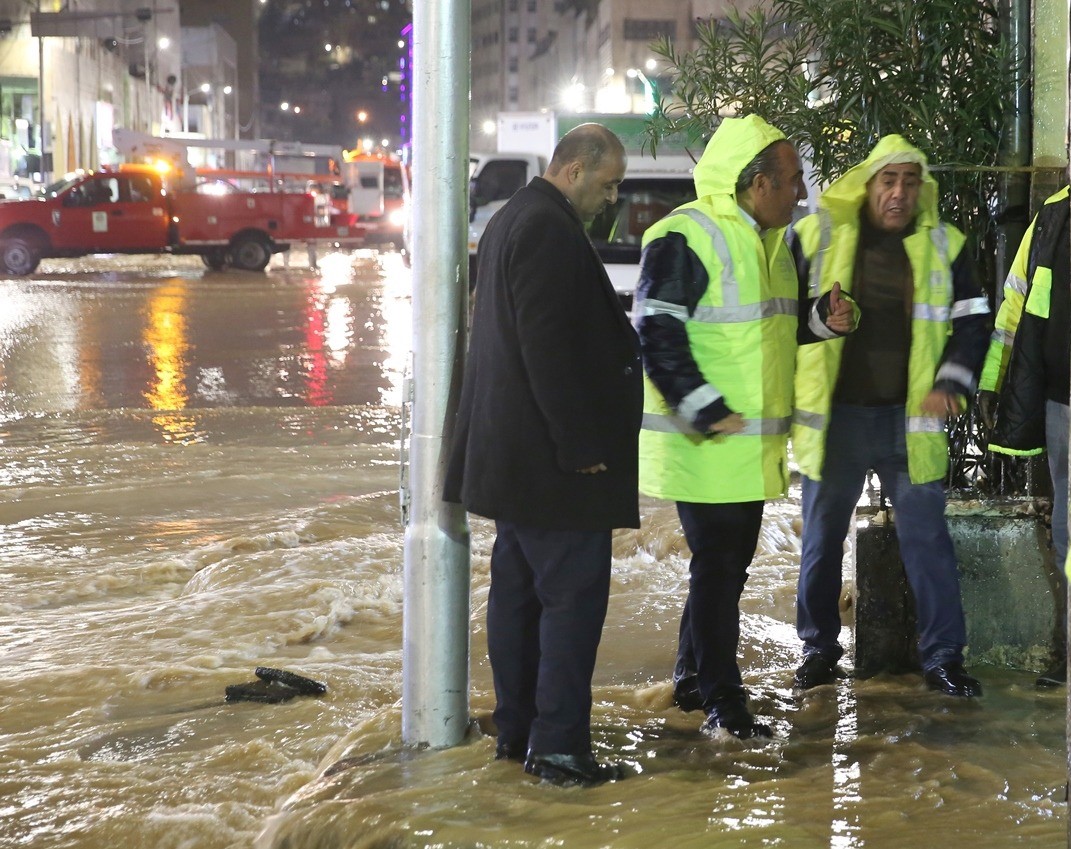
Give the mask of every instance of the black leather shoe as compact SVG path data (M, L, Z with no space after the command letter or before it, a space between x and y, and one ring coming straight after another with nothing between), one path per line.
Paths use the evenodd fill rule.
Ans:
M942 692L950 696L965 697L976 697L982 695L982 687L979 681L968 674L959 662L951 662L928 669L924 673L924 679L930 689Z
M836 670L835 663L825 656L819 653L811 653L806 656L803 662L796 670L793 683L796 690L807 690L822 685L833 683L836 679Z
M1035 683L1038 688L1053 688L1065 686L1067 683L1067 660L1060 660L1047 669L1037 678Z
M673 702L681 711L688 712L702 710L703 706L702 699L698 687L696 675L689 675L676 681L674 687Z
M600 764L592 754L577 755L573 754L537 754L529 752L524 764L524 772L557 785L577 785L585 787L595 786L604 782L621 780L626 777L626 772L620 765L608 763Z
M526 757L527 745L527 741L513 741L499 740L496 746L495 756L495 760L509 760L524 764Z
M708 710L706 719L701 727L701 731L711 733L718 728L723 728L738 739L769 738L773 736L770 726L757 722L746 706L745 697L730 697L715 701L714 706Z

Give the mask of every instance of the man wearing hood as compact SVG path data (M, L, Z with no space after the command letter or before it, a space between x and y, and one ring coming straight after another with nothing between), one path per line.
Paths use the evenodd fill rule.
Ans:
M896 134L882 138L867 158L832 184L819 200L819 212L796 224L794 249L801 277L815 296L839 283L860 304L861 318L853 336L797 352L796 403L792 430L793 452L803 475L803 542L797 600L797 631L804 644L804 660L794 678L799 690L833 682L841 653L839 607L843 544L868 471L875 470L894 510L901 557L915 599L919 636L918 652L927 686L952 696L981 696L982 686L962 668L966 633L955 552L944 515L948 459L945 420L962 412L974 389L986 350L990 325L989 301L974 280L964 253L964 234L937 217L938 188L922 152Z
M1047 199L1022 240L1007 277L993 335L980 380L979 407L984 422L990 427L989 451L1016 456L1029 456L1047 453L1052 489L1051 531L1055 562L1064 578L1068 547L1068 435L1071 418L1071 285L1071 263L1068 240L1069 212L1069 189L1065 187ZM1066 640L1059 640L1051 666L1036 680L1039 687L1064 686L1067 680ZM1066 634L1066 605L1060 605L1059 633Z
M675 501L691 554L689 592L682 615L674 680L674 701L683 709L705 711L704 731L722 728L741 739L771 735L769 726L756 722L749 710L737 660L740 597L757 544L765 500L785 495L788 482L786 447L792 407L792 380L798 334L808 341L831 338L853 327L853 307L834 290L812 303L801 301L798 281L784 235L798 202L807 197L799 155L782 133L757 116L724 119L694 170L697 200L679 208L646 231L633 313L646 373L643 423L640 435L640 490L648 495Z

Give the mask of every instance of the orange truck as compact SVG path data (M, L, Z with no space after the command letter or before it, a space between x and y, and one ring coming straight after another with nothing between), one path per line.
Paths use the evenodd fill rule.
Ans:
M40 198L0 202L0 271L18 277L34 273L42 257L77 257L95 254L198 254L209 268L263 271L274 253L289 249L291 241L331 241L337 234L331 223L330 199L315 192L244 192L224 182L171 181L157 169L144 165L123 165L70 175L45 188Z

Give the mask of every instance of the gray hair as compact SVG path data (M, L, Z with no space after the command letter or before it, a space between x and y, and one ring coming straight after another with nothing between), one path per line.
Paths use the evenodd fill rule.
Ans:
M584 123L565 133L555 148L547 170L551 174L555 174L570 162L581 161L586 168L597 168L605 157L612 155L625 156L624 147L619 138L611 131L602 125L595 123Z
M759 174L765 174L771 179L774 188L780 188L780 174L778 168L778 157L776 153L778 146L790 143L785 139L780 139L766 146L741 170L736 182L735 193L739 195L747 191Z

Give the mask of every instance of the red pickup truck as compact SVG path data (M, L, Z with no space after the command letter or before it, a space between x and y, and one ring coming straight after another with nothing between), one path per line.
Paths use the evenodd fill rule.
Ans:
M124 165L70 176L46 188L40 198L0 202L0 272L20 276L32 274L42 258L110 254L164 253L200 255L207 266L219 270L229 265L242 270L263 271L273 254L288 249L290 241L331 240L339 235L331 224L329 199L316 193L272 192L243 192L221 182L171 186L166 178L150 166Z

